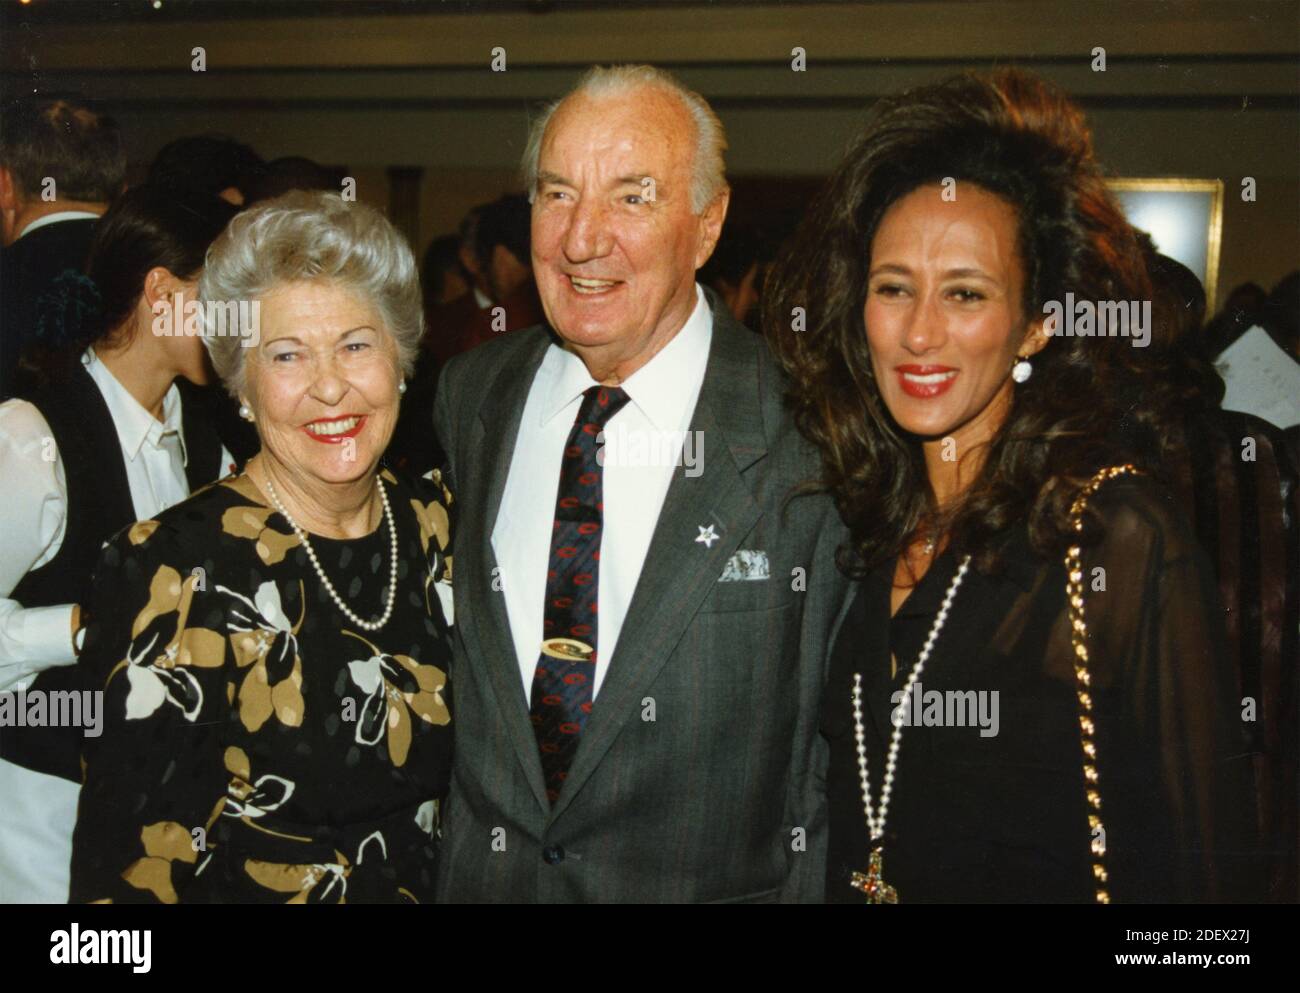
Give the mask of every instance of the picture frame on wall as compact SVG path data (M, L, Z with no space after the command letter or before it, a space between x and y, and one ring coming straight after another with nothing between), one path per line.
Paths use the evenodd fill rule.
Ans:
M1127 217L1134 226L1150 234L1159 252L1187 266L1200 280L1205 291L1207 314L1215 313L1221 239L1224 187L1221 179L1163 178L1119 178L1108 180L1107 185L1118 198Z

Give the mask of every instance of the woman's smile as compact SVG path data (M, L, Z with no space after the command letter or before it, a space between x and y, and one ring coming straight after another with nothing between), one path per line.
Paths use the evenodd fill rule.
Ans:
M358 437L367 422L367 415L352 414L329 418L319 418L304 425L302 430L315 441L327 444L338 444L347 439Z

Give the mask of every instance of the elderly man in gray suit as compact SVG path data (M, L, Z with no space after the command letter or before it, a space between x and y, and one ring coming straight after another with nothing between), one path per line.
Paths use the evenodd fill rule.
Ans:
M434 417L459 509L454 584L456 655L452 674L456 751L451 789L444 811L438 894L446 901L560 902L821 900L824 885L824 822L818 713L830 628L848 589L833 560L844 532L829 498L791 492L820 471L816 452L797 433L782 404L784 383L762 339L740 326L693 278L716 244L728 205L722 125L703 98L652 66L595 68L536 122L525 154L535 274L549 325L507 334L449 362L440 379Z

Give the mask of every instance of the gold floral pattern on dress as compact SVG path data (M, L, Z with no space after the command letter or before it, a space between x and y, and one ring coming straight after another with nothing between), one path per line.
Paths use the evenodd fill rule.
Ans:
M159 522L155 520L146 520L133 523L128 531L128 539L132 545L137 546L141 544L145 541L155 532L159 525Z
M180 902L171 875L175 863L193 867L198 861L201 853L207 849L207 835L218 815L223 802L219 801L201 831L189 829L175 821L163 821L146 825L141 829L140 836L144 856L134 862L123 871L122 878L132 887L150 892L162 903L174 904Z
M283 560L287 552L301 543L296 534L280 532L268 526L267 521L271 515L277 513L273 508L238 506L227 509L222 518L222 529L229 534L254 540L257 554L266 565L273 565Z
M253 540L258 557L267 565L273 565L282 561L290 550L301 545L300 539L291 531L286 533L269 527L268 519L277 512L274 508L266 506L259 490L245 473L216 484L233 490L252 504L230 507L223 514L221 523L224 533Z
M402 559L398 593L402 605L381 632L359 639L327 605L295 536L276 533L261 494L245 477L227 478L116 538L104 564L88 611L98 625L82 659L106 688L105 737L89 741L79 813L81 848L74 847L72 893L75 900L126 902L351 902L424 900L432 896L440 797L445 796L451 747L448 625L437 609L421 609L427 569L440 578L450 546L446 514L430 507L440 490L385 473ZM351 542L336 568L336 580L383 588L389 534L383 530Z
M436 725L446 725L451 719L442 692L446 683L445 673L435 666L419 664L408 656L383 653L362 636L346 630L342 633L361 641L370 651L370 657L349 661L348 668L353 684L366 695L356 721L355 742L371 747L386 737L390 759L396 767L404 766L410 746L412 734L409 711L425 722Z
M250 859L245 861L244 868L248 876L260 885L275 892L295 894L286 902L290 904L323 903L346 904L348 880L354 869L354 863L336 849L334 863L284 864ZM355 867L364 864L368 854L374 859L388 860L387 846L382 832L376 830L360 842L355 859ZM407 891L405 895L415 903L415 897Z
M247 669L236 695L239 701L241 721L249 731L255 732L274 714L282 725L293 727L301 727L305 706L301 691L302 667L298 652L297 634L306 615L301 579L299 585L299 601L304 604L297 621L291 623L283 611L278 586L272 581L262 581L252 599L218 584L215 590L239 602L228 613L227 623L237 669Z
M133 620L127 655L109 674L108 683L123 671L129 687L125 707L127 720L136 720L150 717L166 702L176 706L188 721L194 721L202 706L203 694L199 683L189 671L189 667L216 668L222 666L225 655L224 638L216 631L186 625L195 590L196 577L192 574L183 580L176 569L163 565L158 568L150 582L148 603ZM168 629L154 624L161 619L172 621L168 640L159 646Z
M450 525L448 511L442 503L435 501L426 503L413 499L409 501L419 522L421 547L427 554L431 537L437 537L439 550L446 551L450 540Z
M248 758L242 750L236 747L227 748L225 756L226 768L233 775L227 789L227 799L223 811L224 815L242 819L250 818L257 819L275 811L291 798L296 785L285 777L269 774L260 775L254 783Z
M346 902L347 878L352 868L343 854L335 851L336 863L326 863L290 865L251 859L245 860L244 867L246 874L259 885L275 892L293 894L286 904L331 903L342 904Z
M198 854L192 835L183 825L175 822L160 822L144 826L141 832L141 840L145 855L123 871L123 879L134 887L150 891L163 903L174 904L179 901L171 876L173 862L178 861L190 865L197 863Z
M221 813L263 833L288 840L310 842L311 838L275 830L257 822L276 811L292 797L296 788L295 783L285 777L264 773L254 781L250 762L246 753L235 745L226 749L224 757L225 766L230 776Z
M450 592L453 582L453 557L450 553L450 519L448 509L453 501L450 491L443 482L440 470L434 469L427 476L442 491L443 501L436 500L428 502L412 499L410 504L419 524L421 547L426 556L428 565L424 581L425 610L432 610L433 600L430 593L437 593L445 616L450 624L454 616L453 599ZM435 550L429 551L432 538L437 538Z

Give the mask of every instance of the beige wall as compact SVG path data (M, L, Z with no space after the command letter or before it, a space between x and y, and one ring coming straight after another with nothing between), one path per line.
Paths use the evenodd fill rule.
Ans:
M1300 205L1300 182L1293 173L1290 177L1272 176L1258 177L1258 200L1253 203L1241 202L1240 187L1227 189L1225 197L1218 298L1221 304L1233 289L1245 282L1255 282L1269 290L1284 275L1300 266Z

